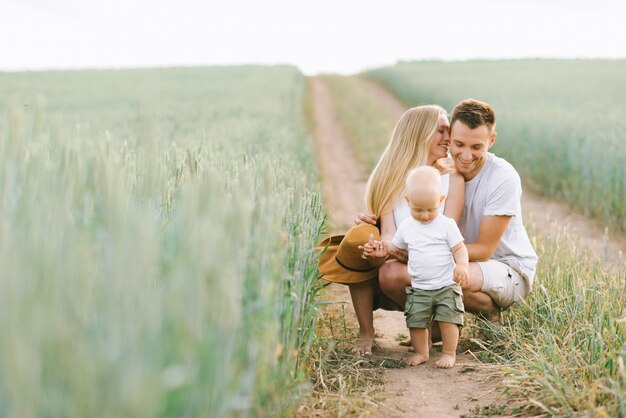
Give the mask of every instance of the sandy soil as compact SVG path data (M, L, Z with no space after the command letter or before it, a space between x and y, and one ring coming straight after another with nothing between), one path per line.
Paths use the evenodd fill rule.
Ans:
M439 354L435 348L428 363L420 366L386 370L383 378L384 382L380 395L384 400L378 408L370 412L375 416L412 417L416 416L433 417L456 417L470 412L475 406L492 404L499 394L500 380L495 376L491 367L481 365L469 352L459 353L457 367L447 370L435 369L434 364ZM368 172L358 160L342 130L334 110L329 90L321 79L312 77L311 81L316 144L320 169L322 174L324 201L331 217L331 232L342 233L351 226L356 214L364 210L363 198ZM398 359L408 357L407 349L398 345L395 337L399 334L407 335L403 313L377 310L374 317L380 348L373 352L375 356ZM334 284L329 287L329 299L350 301L348 287ZM356 320L351 309L346 309L351 316L350 322L354 324Z

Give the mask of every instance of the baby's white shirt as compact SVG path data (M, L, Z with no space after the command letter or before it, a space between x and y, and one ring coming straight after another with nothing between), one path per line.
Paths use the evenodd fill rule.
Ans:
M411 278L412 287L427 290L436 290L454 284L453 277L455 265L451 250L455 246L464 240L454 220L440 213L431 223L424 224L410 217L401 222L392 240L394 246L408 251L408 272Z

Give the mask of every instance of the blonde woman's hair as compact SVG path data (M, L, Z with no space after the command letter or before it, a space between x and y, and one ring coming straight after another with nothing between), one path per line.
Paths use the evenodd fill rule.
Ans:
M369 177L365 195L366 205L370 213L374 214L379 217L392 209L393 205L401 198L408 172L416 167L428 164L428 159L431 143L437 132L440 117L447 114L444 109L436 105L427 105L412 108L408 110L401 116L393 130L388 144L377 164Z

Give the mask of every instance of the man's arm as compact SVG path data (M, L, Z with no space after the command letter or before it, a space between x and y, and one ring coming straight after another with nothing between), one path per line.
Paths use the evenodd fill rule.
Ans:
M444 215L455 220L458 226L465 202L464 198L465 192L465 182L462 176L458 172L454 171L450 173L449 182L449 187L448 194L445 205Z
M494 253L509 223L512 216L483 216L481 220L477 241L466 245L468 252L470 261L481 261L488 260Z

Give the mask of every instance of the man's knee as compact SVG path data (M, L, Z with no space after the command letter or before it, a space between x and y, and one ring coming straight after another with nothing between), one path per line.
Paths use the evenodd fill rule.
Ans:
M474 262L470 262L468 267L469 279L466 284L462 288L464 292L477 292L481 290L483 285L484 280L482 272L478 264Z
M492 298L487 294L483 292L479 291L475 292L469 291L464 291L464 304L466 312L477 314L486 312L490 312L499 308L494 302Z
M508 265L502 262L494 260L488 260L490 261L478 263L478 266L482 273L483 280L480 290L488 294L493 300L495 304L502 308L506 308L517 302L526 296L528 287L525 279L520 273Z

